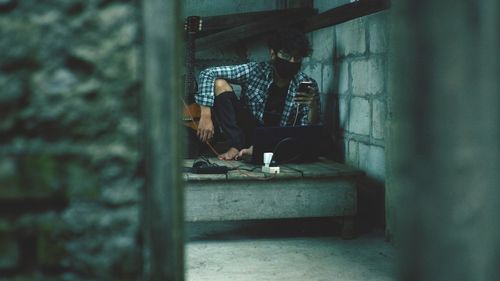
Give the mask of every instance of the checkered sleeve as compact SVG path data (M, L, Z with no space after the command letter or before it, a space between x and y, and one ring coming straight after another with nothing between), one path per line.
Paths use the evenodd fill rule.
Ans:
M198 92L195 96L195 100L199 105L211 107L213 106L215 94L214 93L214 84L216 79L225 79L230 83L239 84L243 84L247 82L250 76L251 71L257 64L253 62L251 63L243 64L239 65L225 66L214 67L206 69L200 72L199 79L199 85Z
M317 109L318 123L321 123L321 105L319 88L317 83L314 79L310 79L313 83L313 89L314 87L316 93L315 98L317 106ZM310 124L308 116L309 114L309 107L305 106L300 107L302 108L300 116L300 125L308 125Z

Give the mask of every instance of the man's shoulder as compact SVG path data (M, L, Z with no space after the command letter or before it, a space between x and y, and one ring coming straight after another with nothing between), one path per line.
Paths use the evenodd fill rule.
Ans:
M248 63L257 70L265 71L269 71L271 68L270 63L267 61L257 62L253 61Z
M252 66L251 66L254 73L252 74L254 74L253 78L258 79L265 79L269 77L271 73L272 68L269 62L263 61L265 62L251 62L252 64Z
M311 76L302 71L299 71L297 75L298 79L303 80L307 79L314 80Z

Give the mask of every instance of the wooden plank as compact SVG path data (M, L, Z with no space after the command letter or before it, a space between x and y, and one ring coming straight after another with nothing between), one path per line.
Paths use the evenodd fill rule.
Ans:
M181 71L182 45L181 6L181 1L150 0L143 2L144 44L144 70L143 121L145 137L145 162L146 182L144 209L144 236L145 240L144 255L144 280L167 281L184 281L183 234L183 211L182 180L180 175L181 143L180 138L183 134L179 125L180 107L178 95L182 92L181 76L179 70Z
M197 40L197 51L201 51L213 48L217 48L234 43L240 40L247 39L257 35L264 34L281 27L289 26L295 23L302 21L306 18L316 13L315 9L286 9L281 14L248 24L236 27L210 35Z
M286 164L280 166L280 174L275 175L267 174L261 172L261 165L255 165L239 161L223 161L216 158L209 158L209 161L218 165L226 166L230 168L239 168L238 170L230 171L227 176L214 174L213 175L185 173L184 179L188 181L202 181L227 180L231 181L238 180L249 181L262 180L273 181L279 179L314 178L354 177L361 175L361 171L351 167L322 158L315 162L308 163ZM191 167L194 160L185 160L184 167Z
M374 13L390 8L390 0L361 0L356 2L355 2L334 8L309 18L304 22L302 29L306 32L308 32L322 28L338 24L354 19Z
M223 182L190 182L186 187L186 216L185 221L211 221L234 220L261 219L288 218L315 217L346 216L354 216L356 212L356 188L354 180L343 179L329 180L298 179L293 180L283 180L272 182L247 182L243 181Z

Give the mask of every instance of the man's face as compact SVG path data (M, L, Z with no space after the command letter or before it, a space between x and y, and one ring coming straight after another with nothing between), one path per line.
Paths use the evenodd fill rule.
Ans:
M283 79L288 80L292 79L298 72L300 68L302 60L302 57L294 56L287 53L282 50L275 53L272 49L271 51L271 57L273 64L275 72L278 76L278 77Z

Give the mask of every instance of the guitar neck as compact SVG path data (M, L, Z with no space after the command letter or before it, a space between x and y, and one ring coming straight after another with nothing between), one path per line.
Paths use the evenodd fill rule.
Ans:
M196 37L196 33L201 30L201 18L197 16L187 17L186 28L186 51L185 86L185 96L190 104L191 103L194 102L194 94L196 93L197 89L195 74L195 50L196 46L195 41Z
M186 37L186 62L185 85L185 96L188 97L192 95L196 92L196 83L194 67L195 67L195 35L188 33Z

